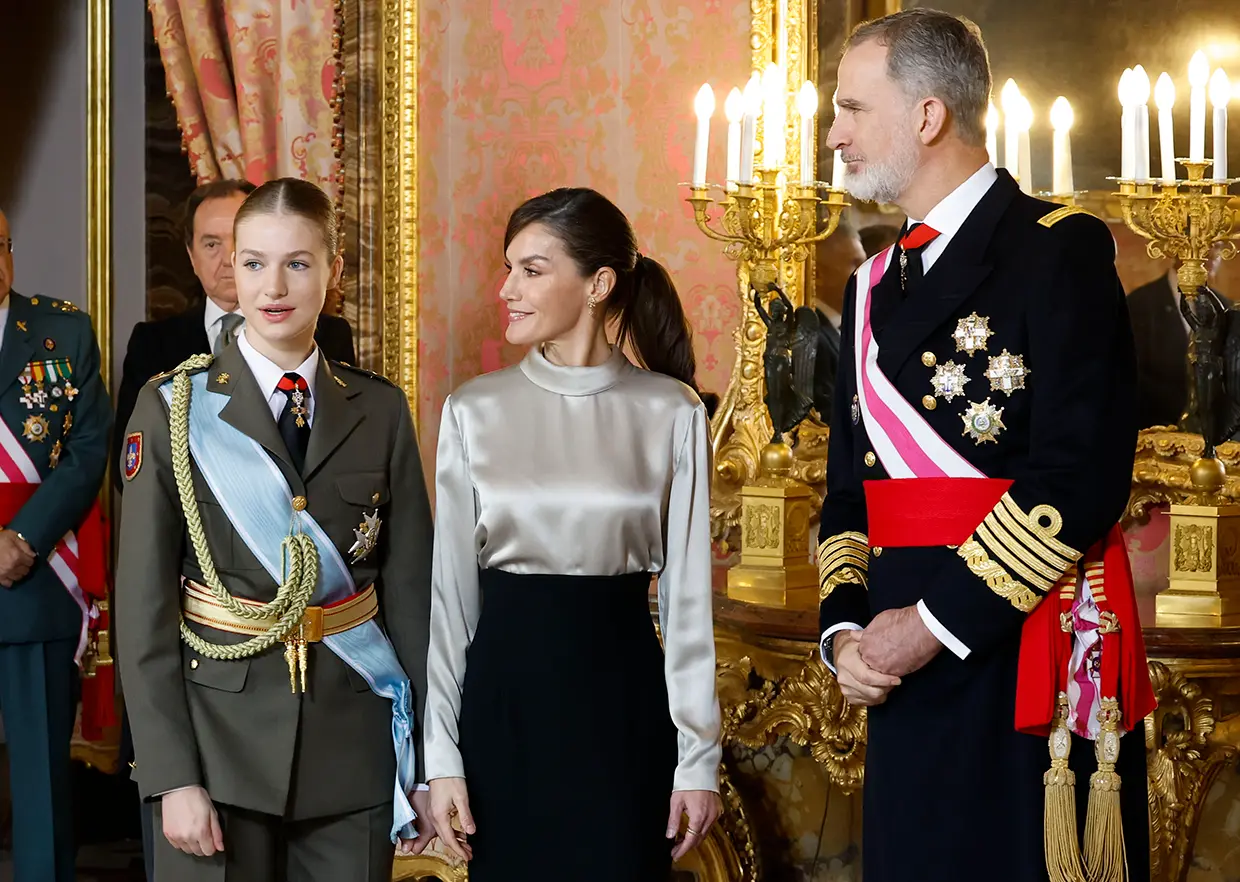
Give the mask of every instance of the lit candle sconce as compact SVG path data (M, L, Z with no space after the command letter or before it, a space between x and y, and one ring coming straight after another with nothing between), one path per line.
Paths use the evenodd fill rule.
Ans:
M1001 91L1000 99L1003 115L1005 144L1003 165L1013 176L1019 176L1019 152L1020 134L1015 122L1021 111L1021 102L1022 98L1019 88L1013 79L1008 79Z
M1033 194L1033 185L1031 163L1030 130L1034 120L1034 114L1030 102L1022 94L1016 104L1015 117L1013 121L1018 134L1018 177L1021 188L1025 193Z
M986 118L986 144L988 156L992 165L998 166L997 135L1000 122L1000 114L992 100L988 106Z
M1163 72L1158 79L1154 91L1155 102L1158 110L1161 177L1164 185L1174 185L1176 181L1172 111L1176 100L1176 89L1173 81L1167 72Z
M1149 77L1142 65L1136 65L1132 74L1134 113L1133 123L1135 180L1140 183L1150 181L1149 120L1149 111L1148 104L1151 94L1151 87Z
M1205 162L1205 143L1206 89L1210 75L1209 63L1204 51L1198 50L1192 57L1188 69L1190 88L1190 139L1189 162Z
M1221 182L1228 180L1227 134L1228 114L1228 104L1231 98L1232 89L1228 76L1222 69L1217 69L1211 78L1209 87L1210 97L1214 109L1213 122L1213 180Z
M756 122L762 108L762 97L761 80L759 74L754 71L743 92L743 108L744 112L741 131L740 162L740 172L739 183L749 185L753 183L754 175L754 158L756 135Z

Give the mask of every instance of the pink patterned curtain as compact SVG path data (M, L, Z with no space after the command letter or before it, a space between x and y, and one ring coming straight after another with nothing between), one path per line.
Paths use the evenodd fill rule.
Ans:
M192 171L201 183L223 178L245 178L257 184L276 177L289 176L311 180L338 200L340 192L337 47L334 0L271 0L259 4L251 0L149 0L154 30Z

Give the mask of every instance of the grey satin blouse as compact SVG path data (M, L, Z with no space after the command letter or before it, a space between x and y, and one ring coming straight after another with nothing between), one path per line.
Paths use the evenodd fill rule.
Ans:
M715 657L712 621L709 524L710 452L706 412L694 392L672 378L634 367L618 349L602 366L556 367L533 348L519 366L475 378L450 395L443 408L437 456L433 591L424 746L428 779L464 776L457 727L467 655L480 615L479 567L524 574L615 575L643 571L659 574L659 606L671 716L678 730L679 760L673 788L677 790L718 790L717 770L721 757L719 707L715 687Z

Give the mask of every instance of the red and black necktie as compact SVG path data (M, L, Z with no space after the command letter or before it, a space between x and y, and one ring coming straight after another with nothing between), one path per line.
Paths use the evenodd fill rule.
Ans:
M913 223L898 242L901 287L904 292L908 293L919 283L924 274L922 252L932 241L940 235L938 231L923 223Z
M294 465L300 474L304 465L310 432L309 410L310 392L306 380L298 374L290 372L285 374L277 384L277 389L285 394L286 400L277 422L280 434L285 443Z

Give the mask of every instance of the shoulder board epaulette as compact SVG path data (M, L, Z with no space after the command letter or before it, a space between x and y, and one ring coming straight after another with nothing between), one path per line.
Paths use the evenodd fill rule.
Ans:
M57 300L53 300L51 303L51 309L66 313L76 313L81 310L75 304L69 301Z
M1076 215L1083 214L1095 217L1092 213L1078 206L1063 206L1051 211L1038 220L1038 224L1048 228L1052 227L1059 222L1069 217Z
M344 362L332 360L331 365L335 368L343 368L353 373L380 381L394 388L400 388L392 380L381 374Z
M34 296L30 298L31 306L49 311L58 312L69 314L80 312L80 308L75 304L70 301L49 299L42 296Z
M212 364L214 355L207 353L191 356L173 369L153 376L150 381L162 381L178 373L192 373L204 370Z

